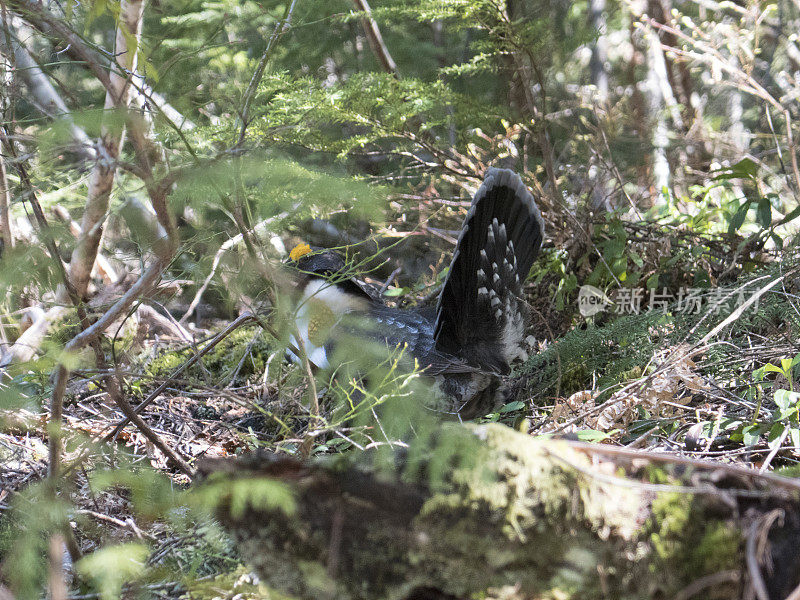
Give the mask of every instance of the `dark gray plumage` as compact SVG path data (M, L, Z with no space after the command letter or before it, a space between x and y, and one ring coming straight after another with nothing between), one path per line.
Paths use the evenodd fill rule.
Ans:
M425 309L399 310L386 307L370 288L355 279L336 280L336 274L344 271L345 263L341 256L329 250L307 255L297 260L297 267L309 275L333 278L335 288L354 300L352 307L345 310L356 316L363 314L366 325L363 334L385 342L390 347L406 344L427 375L435 378L438 388L452 404L452 409L465 419L489 413L504 396L502 377L509 374L513 360L525 356L525 330L529 312L522 296L524 282L542 243L544 228L541 216L532 196L518 175L509 170L491 168L488 172L469 209L435 310ZM335 344L335 331L325 346ZM342 304L336 297L333 303Z

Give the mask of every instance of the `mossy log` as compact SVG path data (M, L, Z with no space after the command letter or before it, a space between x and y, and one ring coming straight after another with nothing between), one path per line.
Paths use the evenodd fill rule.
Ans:
M304 462L262 453L236 460L211 460L201 469L206 478L200 489L214 489L220 521L235 535L242 556L271 587L300 598L373 599L495 598L512 599L555 598L633 598L783 599L800 591L800 483L739 468L562 440L537 440L497 424L462 427L479 444L478 459L460 464L438 479L418 468L412 479L352 465L353 457ZM253 494L243 502L240 483L277 482L292 494L280 509L265 495Z

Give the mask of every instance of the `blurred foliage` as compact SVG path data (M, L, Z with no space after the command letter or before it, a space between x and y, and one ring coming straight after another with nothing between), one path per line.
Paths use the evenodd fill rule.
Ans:
M515 168L534 191L547 223L547 245L529 277L527 292L536 313L532 332L544 346L520 368L525 393L486 417L524 428L550 404L571 393L594 389L602 401L620 386L647 376L657 351L708 334L722 315L682 315L674 305L661 313L578 315L577 296L582 285L593 285L609 298L626 291L677 293L683 287L753 293L764 280L794 269L800 180L794 154L800 119L796 32L800 19L792 3L675 3L646 3L660 28L644 19L643 3L608 1L601 26L586 3L560 0L383 0L371 8L400 75L382 72L351 1L174 0L147 4L139 57L142 80L195 126L181 130L143 94L156 154L164 159L156 174L174 176L168 200L182 244L164 279L180 281L180 292L143 299L178 321L207 278L208 288L190 323L211 329L245 308L269 319L271 333L255 326L238 329L170 386L189 396L216 386L240 402L245 389L259 388L247 410L263 420L238 420L228 452L262 446L292 455L362 454L372 466L393 470L400 459L409 478L421 477L434 488L456 464L480 460L474 440L440 426L441 408L408 356L350 339L338 346L342 366L315 374L320 407L309 398L309 380L301 365L284 359L292 334L292 290L278 264L285 250L302 241L346 250L353 274L370 275L377 284L400 268L384 297L399 304L430 303L445 275L454 236L479 178L490 164ZM98 433L75 419L67 437L69 454L86 452L58 493L45 484L43 411L51 392L51 373L77 329L72 315L54 326L36 361L14 366L0 396L1 433L24 431L17 415L31 410L31 481L19 475L29 464L3 449L5 467L19 489L0 509L0 578L21 599L40 597L48 574L48 541L58 532L73 531L88 554L75 567L75 588L108 599L170 581L169 592L212 597L236 589L256 597L279 597L240 575L234 550L212 522L208 509L225 496L239 508L253 502L292 513L293 499L281 485L208 486L205 498L188 500L181 480L130 458L140 439L108 448L87 442ZM68 224L50 216L60 206L79 222L93 167L69 146L73 122L93 138L124 125L126 114L103 110L104 91L61 40L32 34L29 47L71 110L70 119L47 117L20 78L12 77L2 95L2 110L34 189L25 188L12 160L6 165L20 244L2 251L3 339L16 339L20 312L35 303L54 304L61 274L42 243L49 234L66 262L76 243ZM787 282L733 322L724 341L706 348L701 368L733 397L724 418L701 421L707 435L722 431L735 443L751 447L798 435L795 360L799 322L794 283ZM149 259L160 234L134 206L147 201L147 189L126 143L112 192L102 250L123 273L138 274ZM118 340L101 344L131 398L143 397L206 344L166 345L150 334L144 345L133 318ZM53 17L109 57L120 4L109 0L52 4ZM127 531L109 535L77 508L112 497L165 546ZM70 408L89 403L93 417L118 418L107 406L90 404L103 384L88 352L68 359L79 372L67 391ZM243 100L261 58L267 67L255 90L247 124L242 123ZM600 96L593 52L603 44L608 52L601 69L610 82L607 99ZM33 192L49 215L49 232L29 225ZM101 300L88 308L94 315L125 291L96 281ZM213 402L198 401L194 417L215 423L222 419ZM669 169L669 185L656 189L655 162L662 157ZM290 6L295 7L283 36L267 51L268 43ZM666 72L666 81L653 81L655 45ZM651 426L651 417L643 409L627 435ZM245 228L259 233L239 244L231 245ZM664 148L653 135L660 124L668 133ZM668 436L679 429L674 418L658 431Z

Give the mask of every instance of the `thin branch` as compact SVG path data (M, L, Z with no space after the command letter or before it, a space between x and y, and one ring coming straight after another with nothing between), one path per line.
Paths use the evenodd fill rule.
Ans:
M282 19L276 26L271 36L255 70L243 97L242 108L240 112L241 124L239 139L237 146L243 144L250 118L250 109L251 103L262 77L275 45L289 28L292 16L297 0L293 0L287 8Z
M44 3L34 0L3 0L7 7L16 12L37 29L50 36L63 42L70 50L71 55L84 64L107 90L112 87L110 76L108 70L102 66L103 59L98 56L99 52L60 20L51 14L48 8Z
M90 160L95 160L97 156L93 143L85 131L76 125L66 104L50 82L49 78L34 59L28 49L24 39L30 35L25 32L15 23L12 17L4 20L0 19L5 40L4 45L9 49L15 64L14 72L24 81L38 108L46 115L55 119L63 119L69 123L70 133L76 148L84 157Z
M244 237L241 232L223 243L215 254L212 263L210 271L203 283L196 293L184 315L180 318L179 323L184 323L193 313L214 276L225 253L235 247L244 243ZM289 214L285 212L263 220L252 229L255 234L267 231L268 226L274 222L285 218Z
M383 70L399 79L400 77L397 66L390 53L383 39L377 23L372 16L371 8L367 0L354 0L355 6L363 13L362 24L370 47Z

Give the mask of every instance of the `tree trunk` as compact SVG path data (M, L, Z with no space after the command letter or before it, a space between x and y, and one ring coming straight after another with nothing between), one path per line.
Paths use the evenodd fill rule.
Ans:
M100 146L100 154L91 174L87 199L81 224L82 236L72 255L69 276L79 296L85 297L91 273L101 242L116 170L116 163L122 147L124 130L122 126L111 127L107 125L103 128ZM123 0L120 6L119 23L116 36L114 55L117 63L110 73L111 86L106 95L105 108L108 112L114 109L126 110L130 102L131 92L130 80L136 68L138 45L141 33L144 0Z
M660 84L659 63L659 57L660 51L658 38L653 32L647 32L646 37L648 63L647 78L648 114L651 129L652 159L652 176L656 194L660 195L670 184L670 168L667 156L667 149L669 145L668 130L664 113L665 106Z
M11 199L10 192L5 165L5 158L0 154L0 236L2 236L2 248L13 248L15 241L12 233L9 208Z
M591 82L596 90L596 101L605 113L607 108L609 88L609 76L607 67L606 6L606 0L590 0L589 7L589 20L591 28L596 32L597 38L592 48L592 53L590 63L590 74ZM594 160L590 166L588 175L591 186L591 206L594 211L601 212L607 211L611 208L608 195L606 192L607 180L606 174L599 167L599 160Z
M674 131L683 131L684 127L683 118L673 89L669 66L663 51L660 37L656 31L649 27L644 30L647 49L647 83L650 112L649 116L652 129L653 159L653 177L657 193L661 194L664 189L675 185L672 181L672 175L682 175L680 171L672 173L667 154L669 143L669 130L666 119L669 114ZM651 14L661 15L661 22L667 22L667 17L662 14L663 7L661 1L650 1L647 7ZM686 164L685 156L681 156L678 164Z
M606 0L589 0L589 15L590 25L597 35L592 51L590 62L590 74L592 84L596 87L598 99L603 105L608 101L609 79L607 67L607 49L606 26Z
M353 457L304 463L284 456L260 454L231 461L222 459L208 461L200 470L207 478L198 491L216 502L217 512L225 527L235 535L242 557L250 563L269 586L300 598L381 599L501 597L508 600L560 597L583 599L705 598L730 600L736 598L786 598L800 583L800 504L800 483L736 467L561 440L538 440L496 424L444 427L439 447L428 451L429 462L414 463L416 475L382 474L355 464ZM275 508L278 498L291 498L282 509Z

